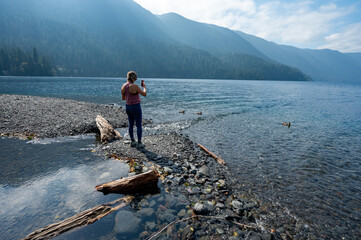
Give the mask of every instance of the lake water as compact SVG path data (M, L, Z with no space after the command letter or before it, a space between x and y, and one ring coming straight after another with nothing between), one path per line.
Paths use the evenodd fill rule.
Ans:
M266 204L277 205L285 214L294 218L318 236L328 238L358 239L361 233L361 84L346 85L334 83L259 81L157 79L145 79L149 93L142 103L143 117L153 119L154 124L145 128L145 134L161 131L178 131L188 135L196 142L205 146L221 157L231 166L235 176L240 179L245 191L249 191ZM101 196L93 191L94 185L105 180L100 178L101 173L116 171L126 175L127 167L95 155L90 151L96 144L94 135L29 143L13 139L0 139L0 236L21 238L33 230L93 206L113 200L114 196ZM120 89L125 80L114 78L39 78L4 77L0 81L0 93L58 97L104 104L115 103L125 106L120 100ZM281 122L291 122L291 128L282 126ZM73 188L81 188L81 193L74 194ZM178 112L185 109L184 115ZM194 114L202 111L202 115Z

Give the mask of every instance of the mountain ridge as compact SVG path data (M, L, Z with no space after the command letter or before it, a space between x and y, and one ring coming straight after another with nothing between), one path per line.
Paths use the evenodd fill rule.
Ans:
M233 31L227 28L220 27L216 25L197 22L186 18L176 13L169 13L161 15L156 15L162 20L171 36L182 43L199 49L204 50L216 55L222 53L238 53L252 55L259 57L265 60L271 60L242 38ZM220 43L224 43L221 46Z
M280 63L286 64L292 67L296 67L317 81L355 81L361 81L361 63L351 57L347 54L335 50L325 49L301 49L296 47L284 45L280 45L249 34L244 33L240 31L234 31L241 36L254 46L257 49L262 52L268 57ZM357 56L356 52L355 56Z
M0 46L8 48L14 47L28 51L36 47L40 54L47 56L53 61L57 75L64 76L124 76L128 70L135 70L145 77L242 79L283 80L309 80L315 76L314 72L319 72L322 76L322 69L315 68L312 75L302 69L303 65L290 64L286 61L281 61L238 33L229 29L210 24L200 23L187 19L177 14L172 13L161 15L155 15L131 0L105 0L101 2L93 0L65 0L60 2L53 0L2 0L0 4ZM306 62L303 57L312 57L317 59L320 55L314 56L310 54L294 55ZM289 54L289 50L275 45L277 53L280 49ZM357 63L357 58L346 57Z

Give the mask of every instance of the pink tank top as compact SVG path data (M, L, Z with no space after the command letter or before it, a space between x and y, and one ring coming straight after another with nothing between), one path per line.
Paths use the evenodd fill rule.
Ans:
M125 89L126 103L128 105L133 105L141 103L141 99L140 98L139 93L133 94L130 93L129 88L130 83L128 83L125 85Z

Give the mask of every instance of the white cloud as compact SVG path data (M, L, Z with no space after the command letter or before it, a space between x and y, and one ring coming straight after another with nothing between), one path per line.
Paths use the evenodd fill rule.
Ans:
M361 52L361 45L360 41L361 37L361 23L356 23L349 26L339 33L335 33L325 37L325 39L327 43L318 48L325 48L336 49L342 52Z
M171 12L175 12L185 17L196 21L214 24L236 30L238 30L270 40L282 44L293 45L299 47L317 48L320 46L333 46L335 50L336 44L330 45L331 41L324 38L327 36L331 36L335 28L342 27L341 19L351 13L355 11L354 6L346 7L339 7L335 3L331 3L320 5L314 0L288 1L273 0L258 4L256 0L179 0L175 1L171 0L134 0L145 8L156 14L161 14ZM342 50L340 47L336 50Z
M246 19L236 27L244 31L279 43L288 44L299 46L314 46L320 43L324 35L330 32L334 26L334 20L346 15L350 10L338 8L333 5L321 6L317 9L312 8L312 2L308 1L304 1L302 2L292 3L270 2L259 6L257 13L250 18Z
M157 0L156 2L153 0L134 0L139 4L150 11L155 14L162 14L170 12L174 12L179 14L187 18L198 21L210 23L216 23L219 25L218 21L222 19L229 14L235 14L233 15L244 14L249 15L254 14L256 10L256 6L254 0L185 0L180 0L176 1L170 0Z

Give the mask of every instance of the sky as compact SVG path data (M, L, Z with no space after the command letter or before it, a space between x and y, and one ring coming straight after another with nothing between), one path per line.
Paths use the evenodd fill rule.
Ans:
M361 52L361 0L355 0L245 0L133 0L137 3L154 14L162 14L172 12L177 13L189 19L200 22L213 24L234 30L238 30L280 44L289 45L301 48L322 49L326 48L336 50L343 52Z

